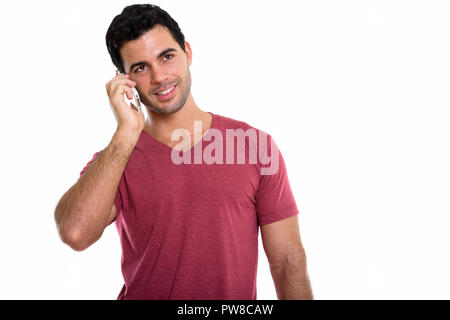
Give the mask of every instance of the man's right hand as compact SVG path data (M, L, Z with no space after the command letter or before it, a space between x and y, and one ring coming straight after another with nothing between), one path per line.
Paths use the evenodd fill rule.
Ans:
M145 118L143 112L138 112L135 108L128 105L125 101L124 96L125 93L130 101L132 97L131 87L135 87L136 83L129 79L129 74L118 74L106 84L106 90L109 98L110 104L118 124L118 130L122 130L132 134L139 136L145 125Z

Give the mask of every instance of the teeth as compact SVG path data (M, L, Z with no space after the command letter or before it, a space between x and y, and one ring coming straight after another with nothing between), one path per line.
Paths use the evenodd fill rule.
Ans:
M171 92L174 87L174 86L170 88L165 91L158 93L156 94L160 95L163 95L168 93Z

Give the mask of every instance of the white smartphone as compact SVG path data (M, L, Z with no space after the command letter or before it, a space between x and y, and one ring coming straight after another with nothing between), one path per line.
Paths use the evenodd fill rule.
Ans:
M128 98L126 95L127 94L124 94L124 98L128 101L134 106L137 111L142 112L142 108L140 98L137 90L133 87L131 87L132 94L132 98L130 101ZM120 72L119 72L116 74L124 74Z
M131 88L132 94L132 98L131 102L133 105L138 111L142 112L142 109L139 95L137 90L133 87Z

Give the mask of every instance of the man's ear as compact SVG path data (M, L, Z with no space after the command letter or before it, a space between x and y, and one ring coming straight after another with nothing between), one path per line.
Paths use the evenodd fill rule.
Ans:
M186 40L185 43L185 50L186 56L188 63L189 67L192 63L192 51L190 45Z

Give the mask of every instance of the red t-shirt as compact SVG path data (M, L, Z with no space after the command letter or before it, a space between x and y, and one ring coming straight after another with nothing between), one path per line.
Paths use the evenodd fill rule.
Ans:
M246 138L245 163L237 163L237 139L234 148L235 163L194 164L194 151L191 164L175 164L171 159L172 148L142 131L123 173L114 202L117 212L115 222L120 238L122 249L122 271L125 283L117 299L180 299L193 300L197 299L214 300L236 299L255 300L257 296L256 284L258 253L258 226L274 222L298 214L298 209L290 187L284 161L278 148L279 164L275 174L261 174L261 168L270 166L263 161L251 162L248 151L250 138ZM226 129L259 130L243 122L208 112L213 115L211 129L218 129L223 135L223 160L226 156ZM203 150L215 139L205 140L206 133L196 146L201 143ZM271 137L267 134L268 140L266 154L271 155ZM80 176L100 152L99 150L81 172Z

